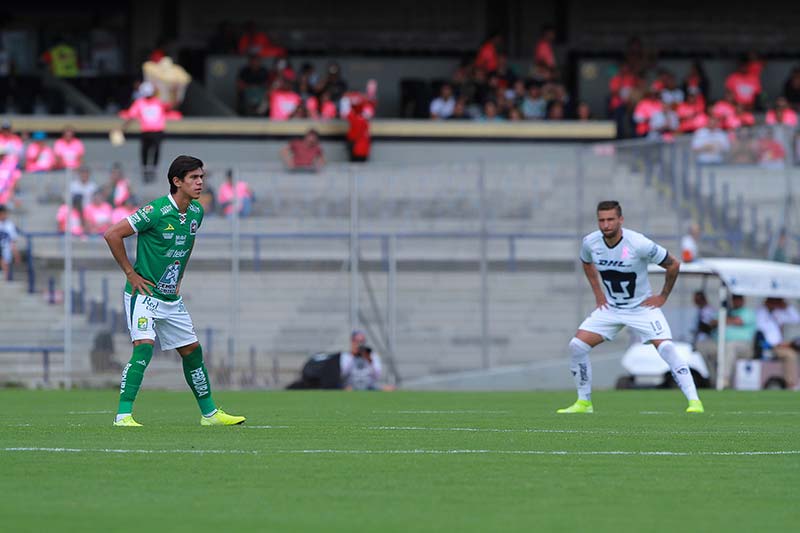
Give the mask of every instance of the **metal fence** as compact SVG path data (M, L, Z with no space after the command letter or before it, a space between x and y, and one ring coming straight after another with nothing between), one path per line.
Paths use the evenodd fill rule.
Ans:
M208 162L208 185L217 195L229 169L233 182L247 181L254 196L245 216L223 213L218 198L204 196L207 212L181 289L217 387L278 387L293 379L308 356L317 352L346 350L351 329L365 329L370 342L386 359L388 380L397 382L424 375L560 358L565 344L593 303L577 259L580 237L596 228L594 212L598 200L617 199L622 203L627 225L648 234L675 252L690 218L704 223L707 251L735 255L760 253L779 225L796 235L791 190L778 198L747 184L739 165L696 166L689 139L667 144L649 141L588 145L557 145L529 160L501 161L482 157L479 144L471 161L416 164L410 151L407 164L331 164L319 173L291 173L278 166ZM20 186L24 209L13 214L24 231L25 261L15 267L13 283L4 285L5 300L15 302L2 317L1 382L53 386L114 385L131 352L121 295L124 279L101 236L60 234L54 218L75 176L68 172L25 176ZM678 338L689 339L692 327L691 293L701 285L681 282L666 310ZM183 387L178 356L158 350L145 382L152 386ZM139 205L167 192L165 180L143 184L135 168L129 177ZM794 167L774 170L748 166L760 180L792 182ZM109 168L92 168L92 179L104 184ZM133 260L136 246L132 236L127 250ZM624 350L625 338L610 349Z

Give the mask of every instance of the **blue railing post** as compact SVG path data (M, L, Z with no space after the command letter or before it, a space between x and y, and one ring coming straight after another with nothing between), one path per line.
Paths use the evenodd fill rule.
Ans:
M27 259L28 291L29 295L35 293L35 272L33 264L33 237L30 235L26 235Z
M511 235L508 238L509 251L508 266L508 270L511 272L516 272L516 241L515 236Z
M43 379L45 384L49 384L50 364L49 350L45 349L43 351Z
M383 266L383 270L388 273L389 269L389 238L385 235L380 236L381 246L381 262Z
M108 278L104 276L101 281L101 296L102 300L101 305L101 318L103 324L107 323L108 319L108 305L109 297Z
M55 279L52 275L48 280L48 304L56 304L55 297Z
M254 271L260 271L260 236L256 234L254 237L253 245L254 249Z

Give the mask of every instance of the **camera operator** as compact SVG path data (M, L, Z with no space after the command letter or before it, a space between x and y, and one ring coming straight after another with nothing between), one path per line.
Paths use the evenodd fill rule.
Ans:
M362 331L356 330L351 335L351 351L341 353L340 360L340 371L342 387L347 390L382 390L378 382L382 375L382 367L379 355L366 345L366 336Z

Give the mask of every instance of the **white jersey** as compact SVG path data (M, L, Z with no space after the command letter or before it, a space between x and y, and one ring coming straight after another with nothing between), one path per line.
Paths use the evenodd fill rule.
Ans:
M638 306L653 293L648 278L647 267L649 263L659 264L665 260L668 254L667 250L638 232L623 228L621 240L614 247L609 247L604 241L602 232L598 230L584 237L580 254L581 260L585 263L593 263L600 274L609 305L623 309L630 309Z

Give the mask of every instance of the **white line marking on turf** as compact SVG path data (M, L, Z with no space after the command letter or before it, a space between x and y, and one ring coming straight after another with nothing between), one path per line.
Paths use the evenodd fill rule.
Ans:
M100 414L113 414L114 412L115 411L107 410L102 410L100 411L71 411L67 412L67 414L72 415L79 415Z
M550 450L501 450L479 449L454 449L446 450L426 449L370 450L338 449L259 450L176 449L172 450L158 449L98 449L64 448L12 447L1 449L5 452L82 453L139 454L226 454L249 455L298 454L384 455L408 455L412 454L431 455L474 455L485 454L508 455L542 455L569 456L573 455L590 456L677 456L681 457L702 456L773 456L800 455L800 450L750 451L708 451L688 452L666 451L632 451L618 450L596 451Z
M255 425L257 426L252 425L248 426L248 425L241 426L245 429L291 429L291 426L268 425Z
M410 414L506 414L510 412L506 410L402 410L398 411L373 411L373 413L387 413Z
M757 433L750 430L718 431L663 431L657 430L635 431L576 429L551 429L529 428L482 428L460 427L427 427L405 426L369 426L361 429L384 431L431 431L454 432L478 432L501 433L544 433L567 434L591 434L614 435L647 435L654 434L683 435L732 434L742 435ZM758 434L764 434L763 430Z

